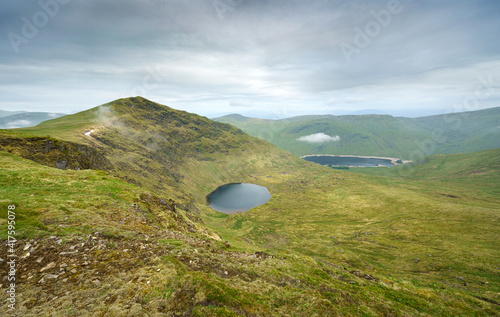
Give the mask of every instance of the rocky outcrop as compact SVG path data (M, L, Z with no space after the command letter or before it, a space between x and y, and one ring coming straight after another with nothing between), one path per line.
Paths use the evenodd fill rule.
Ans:
M100 153L96 150L85 145L71 142L64 141L49 137L4 137L0 135L0 149L12 153L16 154L24 158L29 159L44 165L64 170L69 169L77 170L84 169L107 170L112 169L112 164Z

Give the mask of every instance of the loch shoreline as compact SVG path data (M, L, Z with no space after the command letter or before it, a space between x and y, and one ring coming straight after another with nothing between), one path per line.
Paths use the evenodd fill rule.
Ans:
M366 158L379 159L383 159L390 160L392 164L397 165L399 165L412 162L410 161L412 160L404 160L397 158L387 157L371 156L351 155L341 155L321 154L309 154L311 155L306 155L299 157L303 159L307 157L323 156L338 157L351 157Z

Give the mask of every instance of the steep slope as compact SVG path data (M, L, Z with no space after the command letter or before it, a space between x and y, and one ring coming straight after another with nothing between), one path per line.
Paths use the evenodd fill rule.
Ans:
M268 140L279 147L299 156L309 154L340 154L390 156L414 160L423 156L436 153L454 153L471 152L500 147L500 129L497 122L500 121L500 107L490 109L418 118L414 119L384 115L334 116L329 115L321 116L306 116L277 120L254 119L231 116L220 117L214 120L231 124L254 136ZM323 133L333 136L338 135L341 139L336 142L310 143L299 141L298 138L315 133Z

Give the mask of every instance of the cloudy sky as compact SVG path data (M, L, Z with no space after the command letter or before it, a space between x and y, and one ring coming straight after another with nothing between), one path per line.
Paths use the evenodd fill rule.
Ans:
M46 0L34 1L2 0L0 14L0 110L22 110L73 113L120 98L139 95L166 105L211 117L231 113L271 118L310 114L337 114L373 112L412 116L480 109L500 106L500 2L495 0L376 0L136 0Z

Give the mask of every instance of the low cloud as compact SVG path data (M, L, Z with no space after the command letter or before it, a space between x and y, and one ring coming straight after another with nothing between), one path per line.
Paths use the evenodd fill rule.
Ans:
M9 129L25 127L30 127L34 125L34 123L28 120L16 120L18 121L14 121L7 123L6 128Z
M98 109L97 114L98 120L106 124L110 124L117 119L116 115L115 115L111 106L99 106Z
M331 142L331 141L335 142L340 140L340 138L338 135L332 136L322 133L314 133L316 134L312 134L305 136L303 136L297 139L298 141L302 141L310 143L318 143Z

